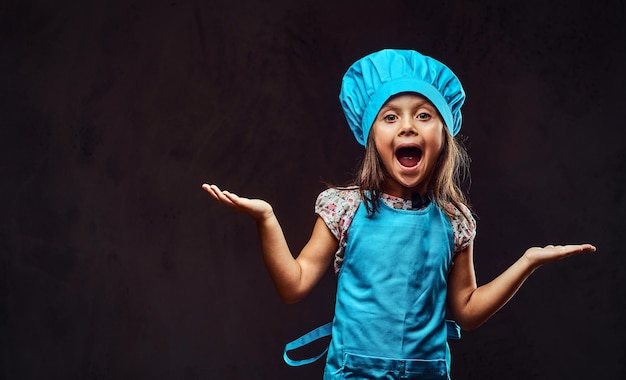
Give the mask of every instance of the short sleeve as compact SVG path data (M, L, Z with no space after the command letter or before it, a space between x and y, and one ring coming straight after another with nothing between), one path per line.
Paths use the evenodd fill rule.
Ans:
M470 210L466 206L461 204L461 210L450 204L447 209L454 215L450 219L454 233L454 246L455 244L454 252L456 253L466 248L472 242L476 235L476 222L472 215Z
M348 237L348 230L360 203L360 195L358 190L354 188L329 188L321 193L316 200L315 208L315 212L325 223L331 232L337 239L339 243L339 248L335 255L335 260L334 265L336 274L338 272L343 261L343 254Z

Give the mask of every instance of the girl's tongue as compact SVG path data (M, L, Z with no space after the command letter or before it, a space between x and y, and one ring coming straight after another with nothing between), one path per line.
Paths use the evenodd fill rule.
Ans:
M396 156L399 162L402 166L409 167L413 167L417 165L421 159L422 153L420 149L416 147L408 147L406 148L401 148L396 152Z

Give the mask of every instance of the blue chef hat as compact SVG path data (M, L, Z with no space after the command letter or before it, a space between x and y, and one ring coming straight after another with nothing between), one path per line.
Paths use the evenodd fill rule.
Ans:
M430 100L438 110L451 134L455 136L461 128L462 118L460 109L465 99L465 94L460 82L453 72L441 62L412 50L394 50L388 49L373 53L355 62L344 75L339 98L349 125L357 140L361 145L365 147L370 129L380 109L391 96L405 92L413 92L418 93Z

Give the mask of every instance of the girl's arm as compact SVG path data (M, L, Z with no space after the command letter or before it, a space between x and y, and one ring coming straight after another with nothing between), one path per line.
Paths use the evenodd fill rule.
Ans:
M287 303L293 303L303 299L320 279L331 263L338 246L338 242L321 218L317 218L311 237L298 256L294 258L288 246L281 227L270 204L262 200L244 198L227 191L221 191L217 186L204 184L202 188L218 201L250 216L256 221L264 262L272 280L282 300Z
M448 303L455 320L463 329L470 330L478 327L487 320L509 301L529 276L538 268L544 264L554 261L579 253L596 251L595 247L589 244L558 246L549 245L543 248L535 247L528 249L522 257L500 275L490 282L482 286L477 286L473 260L473 241L468 247L455 255L453 265L449 275L448 286Z

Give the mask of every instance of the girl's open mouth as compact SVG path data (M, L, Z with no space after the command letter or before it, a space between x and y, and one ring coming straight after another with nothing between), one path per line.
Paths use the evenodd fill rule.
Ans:
M396 157L400 164L405 167L413 167L417 165L420 161L422 156L422 150L418 147L405 147L399 148L396 152Z

